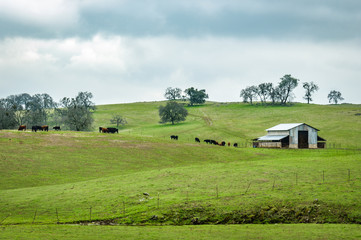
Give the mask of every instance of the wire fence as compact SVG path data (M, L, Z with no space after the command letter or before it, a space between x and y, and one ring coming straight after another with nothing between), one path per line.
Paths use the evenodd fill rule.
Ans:
M104 204L97 202L96 200L92 203L74 203L75 207L69 207L61 206L61 202L57 202L57 207L42 206L38 205L33 207L29 206L23 206L10 210L2 209L0 213L0 225L13 224L31 224L54 223L60 224L99 221L103 221L116 218L128 218L132 219L133 216L142 215L152 216L164 212L168 212L174 210L175 206L183 203L202 204L208 203L216 206L218 202L220 208L236 199L242 201L248 198L246 201L259 200L264 202L263 196L268 195L268 200L272 202L272 193L276 200L280 196L287 198L302 193L306 195L310 195L314 192L322 196L326 190L331 192L328 194L338 194L357 199L359 198L359 192L357 188L361 187L361 172L351 169L344 168L332 171L319 170L310 172L300 171L288 171L281 174L272 174L268 177L251 177L247 180L240 178L230 182L215 181L194 186L182 186L178 187L172 186L172 194L167 190L154 193L139 193L130 194L128 197L124 196L116 201L110 203L104 200ZM355 202L356 205L360 203Z

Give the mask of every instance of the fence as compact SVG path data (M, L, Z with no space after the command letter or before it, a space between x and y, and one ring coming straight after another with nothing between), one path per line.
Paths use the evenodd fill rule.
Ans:
M135 216L143 215L147 217L154 216L162 212L168 212L174 210L175 205L184 204L191 204L196 205L209 204L213 206L223 207L228 204L234 205L236 201L250 203L254 201L262 203L267 199L272 202L272 199L282 198L291 199L300 194L304 195L306 199L310 199L314 194L322 198L322 200L333 199L336 192L342 198L343 193L351 201L350 197L355 199L355 204L359 204L359 191L361 184L360 172L355 171L351 169L344 168L336 171L320 170L308 171L280 171L279 174L271 174L266 178L265 176L257 177L255 174L247 179L240 177L230 182L213 180L208 182L198 183L194 183L193 186L186 185L172 188L174 193L170 194L170 192L166 190L155 193L135 193L130 196L124 196L113 202L104 201L104 204L93 202L88 204L86 203L80 204L75 202L75 207L67 207L59 205L51 208L39 206L18 207L18 209L6 210L2 209L0 213L0 225L25 223L29 224L52 223L66 223L89 222L117 218L131 219L128 221L134 221ZM324 194L328 190L330 194ZM271 197L263 198L267 195Z

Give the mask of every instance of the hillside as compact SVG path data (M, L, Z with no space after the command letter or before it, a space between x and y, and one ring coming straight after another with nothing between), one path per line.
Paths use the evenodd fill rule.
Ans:
M125 117L129 123L121 129L133 135L141 135L157 137L168 137L172 134L180 135L183 140L193 140L196 135L201 139L210 138L232 142L244 142L266 134L265 129L269 128L280 123L299 123L303 122L320 129L319 135L328 140L330 144L343 147L357 147L361 133L361 128L359 127L361 123L361 105L346 104L338 105L327 105L303 104L297 103L292 106L270 106L252 105L240 103L208 103L202 106L188 107L189 115L186 121L175 126L159 124L158 107L166 102L149 102L142 103L104 105L98 106L95 115L94 132L98 126L113 126L108 122L113 114L119 114Z
M204 106L188 107L189 116L185 122L174 125L160 125L157 109L161 102L106 105L98 106L95 115L94 132L51 131L34 133L5 130L0 132L0 216L2 224L35 223L66 223L95 220L106 223L141 224L271 223L361 223L360 179L361 165L361 154L358 140L361 136L361 117L356 113L361 113L361 105L331 105L327 106L298 104L291 107L253 106L236 103L208 103ZM265 129L277 124L287 122L304 122L321 130L319 134L326 139L332 148L316 150L264 149L252 149L248 143L251 139L265 134ZM118 134L102 134L97 131L98 126L110 127L109 120L114 113L123 115L129 121ZM240 148L215 146L194 142L194 137L214 139L240 143ZM174 142L168 138L172 134L178 134L179 140Z

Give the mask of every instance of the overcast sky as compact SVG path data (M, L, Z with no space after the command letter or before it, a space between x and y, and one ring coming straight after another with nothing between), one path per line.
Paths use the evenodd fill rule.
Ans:
M49 93L57 102L63 97L75 97L80 90L93 92L95 104L102 104L163 100L165 89L169 87L206 89L210 100L224 102L241 101L240 92L245 87L266 82L277 84L282 76L289 74L301 81L295 92L295 101L304 102L302 82L315 82L321 89L314 95L314 103L327 104L327 93L333 90L339 90L347 103L361 103L361 0L187 0L45 0L0 0L0 98L22 93Z

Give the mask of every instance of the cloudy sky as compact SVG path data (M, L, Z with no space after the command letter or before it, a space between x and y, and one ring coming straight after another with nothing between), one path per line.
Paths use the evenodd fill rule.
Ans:
M95 104L102 104L162 100L165 89L170 87L206 89L210 100L225 102L242 100L239 95L242 88L266 82L277 84L282 76L289 74L303 82L316 82L321 89L314 96L314 103L327 104L327 93L333 90L339 90L347 103L361 103L361 0L355 0L173 0L0 0L0 98L22 93L48 93L57 101L64 97L75 97L80 90L93 92ZM306 102L302 99L304 91L300 83L295 92L295 101Z

